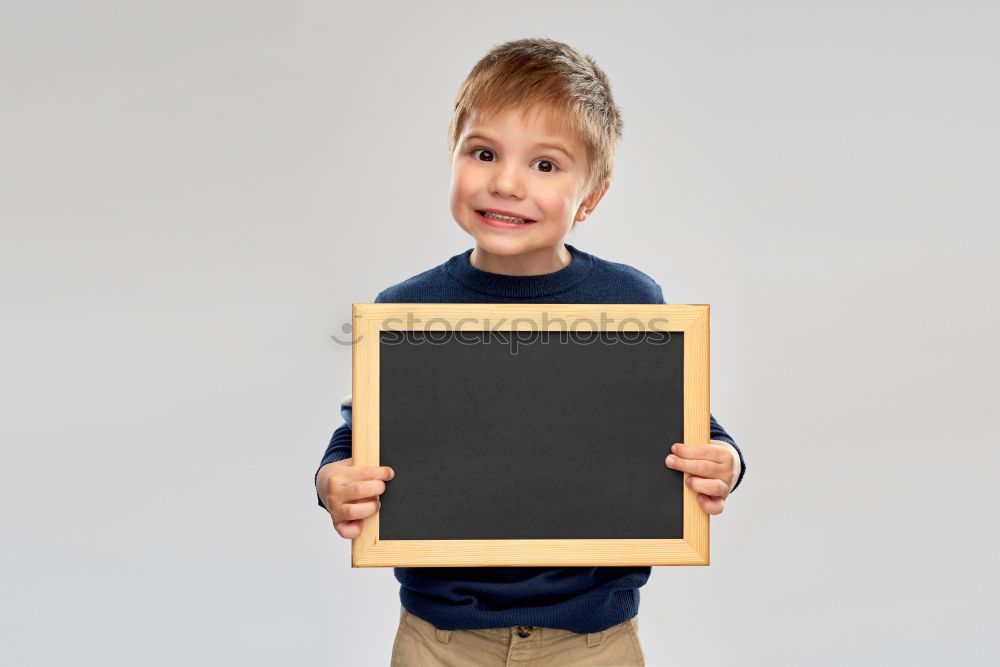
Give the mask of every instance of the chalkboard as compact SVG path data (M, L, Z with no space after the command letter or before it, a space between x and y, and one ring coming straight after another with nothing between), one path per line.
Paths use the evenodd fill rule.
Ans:
M381 497L381 511L366 520L352 547L352 566L708 564L708 516L697 506L682 473L663 464L672 442L708 443L708 305L427 304L354 304L355 325L353 407L355 464L392 466L396 473Z

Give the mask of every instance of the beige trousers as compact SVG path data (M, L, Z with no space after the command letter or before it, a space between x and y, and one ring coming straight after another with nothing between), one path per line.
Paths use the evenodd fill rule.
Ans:
M518 626L473 630L442 630L401 608L399 624L392 649L391 667L452 667L507 666L540 667L546 666L602 667L644 666L645 662L637 631L637 618L633 618L600 632L580 634L568 630L533 626Z

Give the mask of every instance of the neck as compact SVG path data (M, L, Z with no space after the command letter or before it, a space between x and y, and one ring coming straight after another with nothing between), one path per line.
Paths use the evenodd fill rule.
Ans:
M473 250L469 257L470 264L477 269L492 273L515 276L527 276L542 275L558 271L569 265L572 261L572 255L562 242L556 246L537 249L529 252L511 256L492 253L483 249L478 244Z

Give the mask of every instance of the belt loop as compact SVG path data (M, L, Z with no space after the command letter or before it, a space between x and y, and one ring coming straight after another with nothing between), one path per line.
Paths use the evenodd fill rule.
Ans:
M449 644L452 631L435 628L435 633L437 641L444 644Z
M604 638L605 631L599 631L601 632L588 633L587 635L586 644L588 648L600 645Z

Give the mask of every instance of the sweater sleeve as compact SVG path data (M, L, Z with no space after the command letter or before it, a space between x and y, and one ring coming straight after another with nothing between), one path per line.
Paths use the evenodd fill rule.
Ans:
M734 482L730 490L731 493L741 482L746 470L746 463L741 450L733 439L717 421L714 416L710 414L710 440L716 440L724 442L730 445L735 456L733 458L733 476ZM659 303L666 304L661 285L656 284L656 293L653 300L654 303Z
M333 434L314 476L314 489L319 470L324 465L352 457L352 395L348 395L341 401L340 410L345 422L333 432ZM319 506L325 510L327 509L317 491L317 499Z

